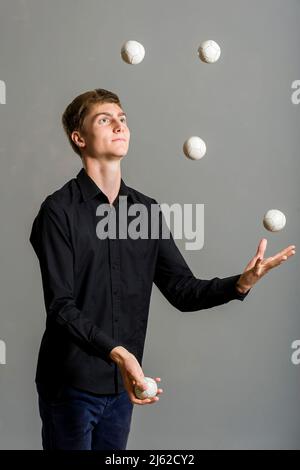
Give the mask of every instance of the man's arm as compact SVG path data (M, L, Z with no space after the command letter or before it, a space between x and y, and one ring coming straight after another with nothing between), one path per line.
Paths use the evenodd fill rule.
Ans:
M118 365L119 365L127 358L132 355L127 349L121 346L117 346L110 351L109 357Z
M46 312L49 319L62 327L77 342L90 347L104 360L111 365L110 351L121 344L110 337L88 319L84 312L77 308L74 296L74 275L73 264L74 260L73 249L70 239L67 223L63 210L56 204L47 198L42 205L37 216L34 220L29 240L38 256L41 272Z
M237 283L240 278L241 274L223 278L216 277L210 280L204 280L196 278L193 274L179 250L167 225L164 216L160 208L159 221L160 237L158 255L155 273L154 282L162 293L172 305L182 312L205 309L224 304L234 299L244 300L250 289L244 293L239 292ZM162 238L160 234L169 232L170 238ZM157 204L155 200L152 201Z

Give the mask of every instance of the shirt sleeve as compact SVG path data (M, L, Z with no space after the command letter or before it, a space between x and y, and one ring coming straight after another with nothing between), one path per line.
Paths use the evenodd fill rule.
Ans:
M243 300L247 296L251 289L243 294L238 292L236 288L236 284L241 274L231 276L223 278L215 277L212 279L207 280L196 278L190 269L174 241L172 234L167 226L164 216L160 207L159 214L159 243L157 260L154 278L154 282L164 296L174 307L183 312L205 309L224 304L234 299ZM170 238L163 238L161 233L167 233Z
M111 365L113 361L109 356L110 351L119 344L111 338L92 322L88 318L84 311L77 309L74 293L74 274L73 265L74 261L73 248L71 241L66 218L63 209L53 202L46 199L42 204L33 224L29 240L39 260L44 296L45 305L48 321L52 321L64 328L66 332L80 344L91 347L93 351Z

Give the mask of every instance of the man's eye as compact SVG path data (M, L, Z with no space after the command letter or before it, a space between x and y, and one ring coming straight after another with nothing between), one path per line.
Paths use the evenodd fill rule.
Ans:
M107 122L108 118L101 118L100 117L99 122L104 121L106 120ZM124 121L122 122L126 122L127 121L126 117L124 117L120 118Z

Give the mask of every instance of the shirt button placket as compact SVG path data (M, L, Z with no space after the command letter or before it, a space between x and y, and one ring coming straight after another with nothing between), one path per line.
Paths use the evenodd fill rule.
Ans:
M119 242L118 238L114 239L109 237L110 259L110 270L111 278L112 300L112 305L113 313L112 311L113 323L113 334L115 340L120 340L117 327L118 325L120 313L120 265L119 246Z

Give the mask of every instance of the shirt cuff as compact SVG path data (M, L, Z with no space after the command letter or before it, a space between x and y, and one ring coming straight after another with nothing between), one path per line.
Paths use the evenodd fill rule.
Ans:
M99 352L99 354L109 365L113 365L114 361L110 358L109 353L110 355L111 350L120 345L120 342L113 339L108 336L104 333L101 331L99 329L93 339L93 343L96 348Z
M229 298L230 300L237 299L243 301L245 298L249 293L251 289L250 289L245 293L240 293L237 289L236 285L239 278L240 278L241 274L236 275L225 278L223 278L223 282L224 290Z

